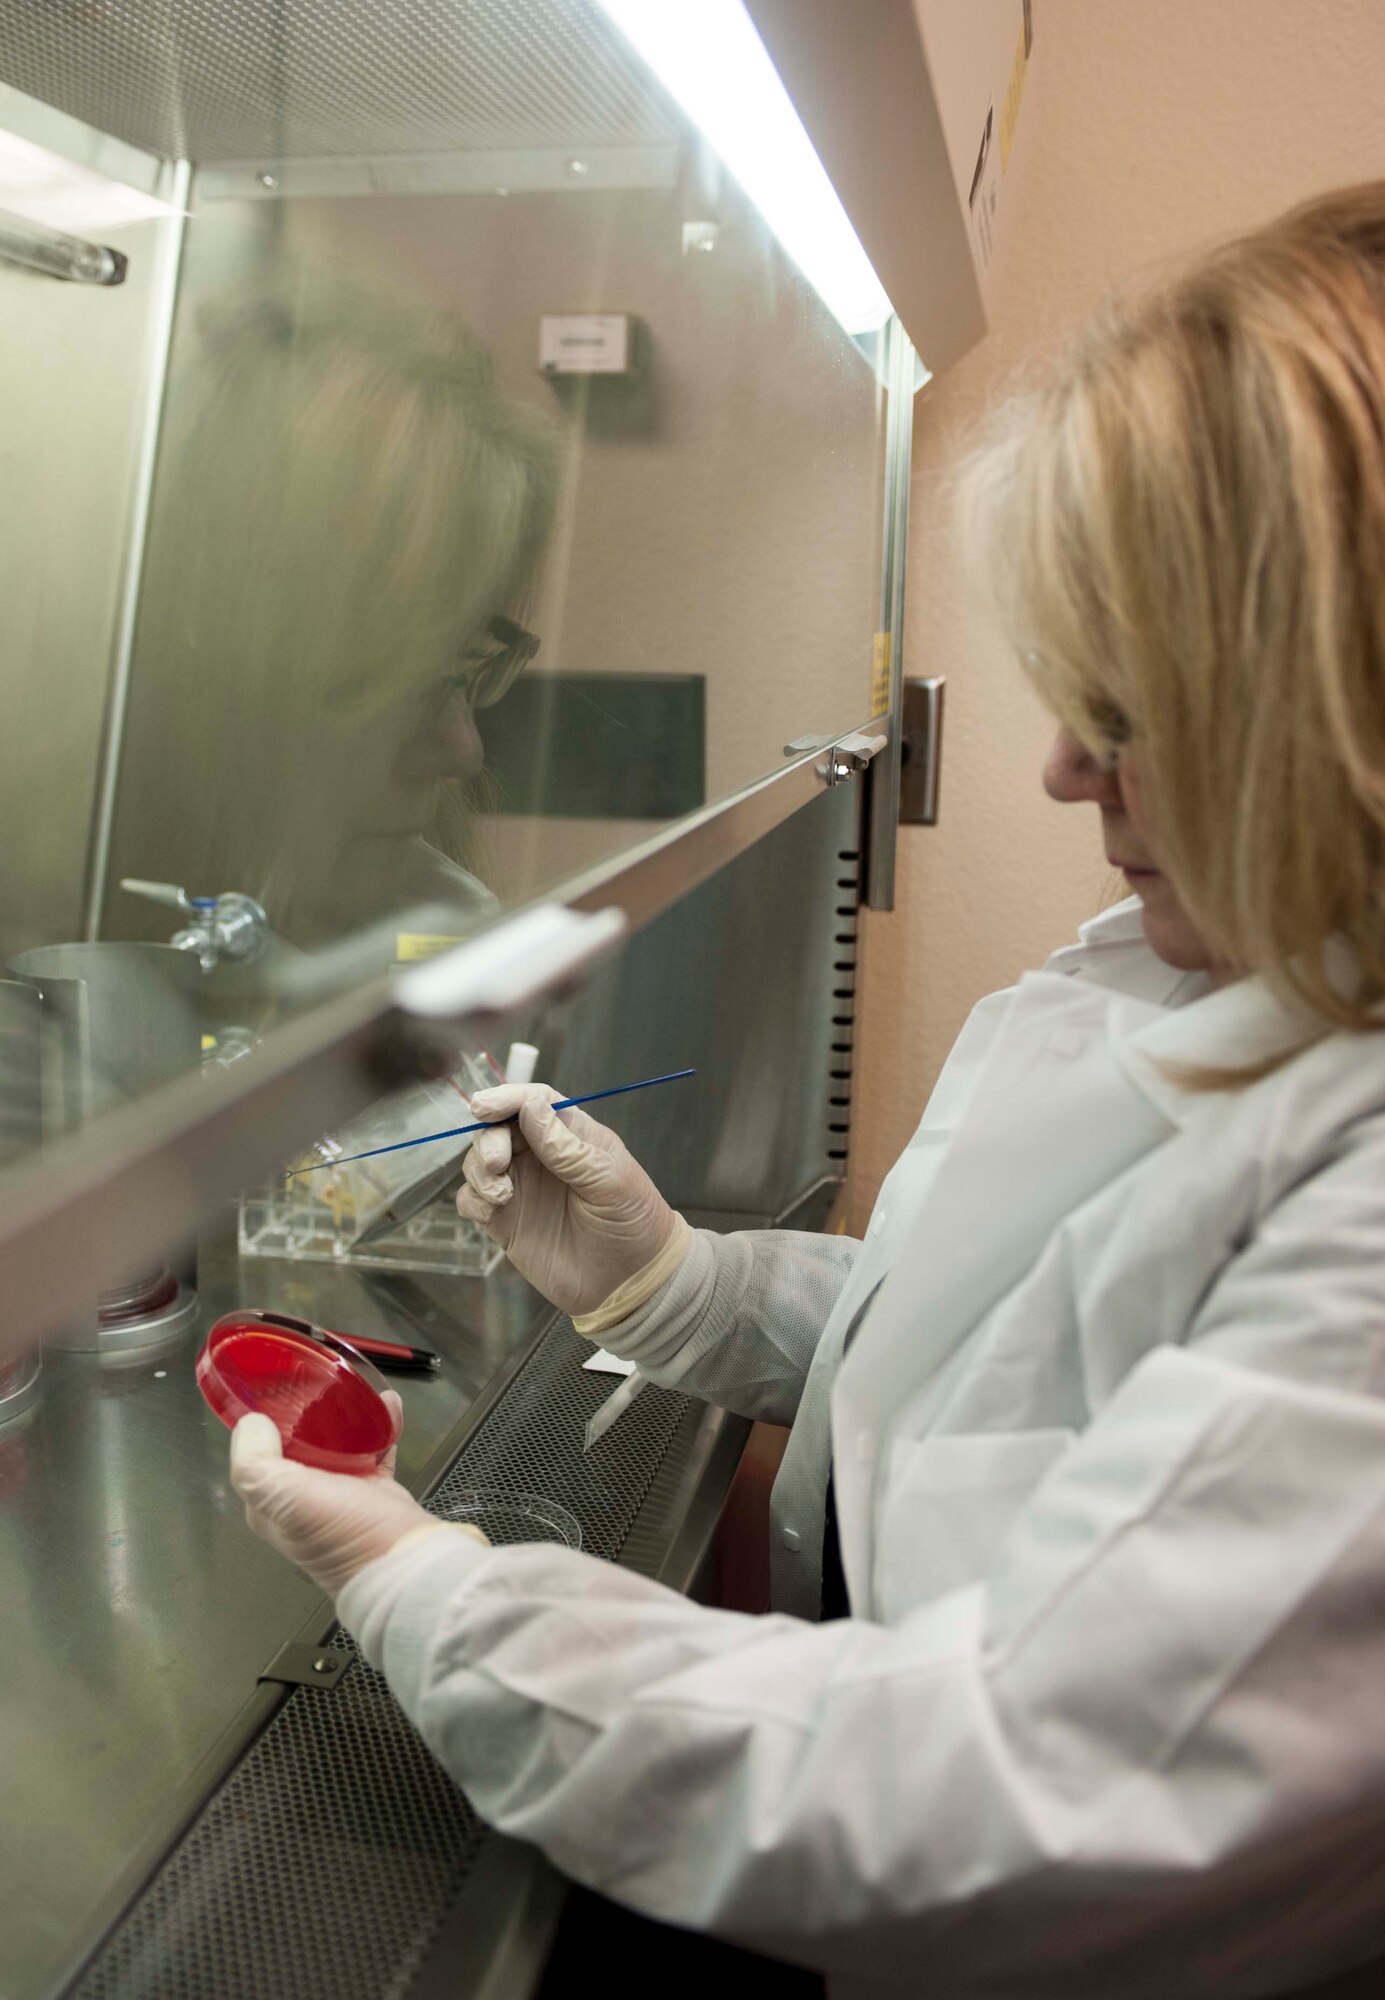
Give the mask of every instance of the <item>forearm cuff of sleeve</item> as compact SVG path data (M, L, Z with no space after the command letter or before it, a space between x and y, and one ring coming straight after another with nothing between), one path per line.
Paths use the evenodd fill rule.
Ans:
M378 1666L382 1657L366 1643L367 1637L376 1633L402 1596L409 1595L420 1578L427 1578L426 1594L440 1601L476 1568L489 1561L495 1551L465 1523L438 1522L407 1533L392 1549L370 1561L341 1587L337 1594L337 1612L344 1625L357 1636L372 1663Z
M458 1532L467 1538L484 1546L490 1546L489 1541L482 1530L468 1523L455 1523L434 1518L405 1533L388 1553L396 1555L420 1541L437 1532L444 1531Z
M586 1338L594 1338L613 1328L644 1304L669 1280L682 1264L692 1241L693 1232L683 1216L674 1212L674 1228L663 1248L653 1260L624 1282L590 1313L572 1316L572 1323L578 1334Z

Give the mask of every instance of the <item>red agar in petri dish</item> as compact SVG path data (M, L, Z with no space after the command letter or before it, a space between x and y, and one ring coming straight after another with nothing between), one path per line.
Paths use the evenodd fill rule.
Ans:
M196 1365L196 1380L206 1403L232 1429L241 1417L254 1411L269 1416L279 1430L286 1458L321 1469L360 1476L374 1472L398 1439L400 1423L392 1407L384 1401L385 1381L373 1365L338 1337L307 1325L281 1322L253 1313L223 1315L211 1328Z

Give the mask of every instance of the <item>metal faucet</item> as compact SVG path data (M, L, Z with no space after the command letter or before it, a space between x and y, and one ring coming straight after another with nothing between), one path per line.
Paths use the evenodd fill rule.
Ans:
M209 972L222 962L249 962L262 954L272 935L267 914L257 901L241 892L226 892L214 897L192 897L180 886L124 877L121 889L186 914L191 920L169 940L175 948L196 953L203 971Z

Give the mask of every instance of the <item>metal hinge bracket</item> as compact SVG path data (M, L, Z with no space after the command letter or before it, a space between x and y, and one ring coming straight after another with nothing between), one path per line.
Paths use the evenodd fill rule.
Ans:
M825 761L816 766L817 773L829 787L848 780L864 772L874 757L887 747L889 738L884 735L869 736L853 734L836 742Z
M351 1655L324 1645L310 1646L297 1641L283 1646L257 1678L261 1682L271 1682L289 1686L310 1686L329 1691L335 1688L354 1662Z

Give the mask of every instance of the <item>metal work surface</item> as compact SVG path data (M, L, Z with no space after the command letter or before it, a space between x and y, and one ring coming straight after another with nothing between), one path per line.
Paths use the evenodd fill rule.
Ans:
M381 1677L358 1659L336 1690L296 1689L74 1989L80 2000L296 2000L329 1992L341 2000L375 2000L408 1992L486 1839L485 1829L407 1724ZM545 1492L573 1510L590 1553L616 1560L666 1459L704 1454L716 1426L687 1398L650 1388L590 1457L581 1452L584 1422L609 1391L611 1378L582 1371L587 1347L563 1320L553 1327L436 1489L430 1503L442 1512L460 1488L487 1487ZM512 1851L520 1888L530 1864L520 1849ZM332 1644L355 1652L340 1633Z
M10 2000L48 1991L77 1941L141 1860L167 1842L182 1794L249 1704L272 1699L255 1685L269 1659L316 1613L330 1615L318 1590L248 1533L226 1477L227 1435L198 1396L191 1367L201 1331L118 1365L77 1353L46 1356L39 1404L31 1417L0 1432L0 1600L8 1607L4 1643L5 1862L0 1930L0 1993ZM397 1378L407 1413L399 1472L416 1486L488 1386L551 1310L506 1269L486 1280L376 1280L330 1267L237 1262L224 1252L202 1259L201 1326L237 1302L304 1314L343 1329L426 1341L446 1357L441 1376Z

